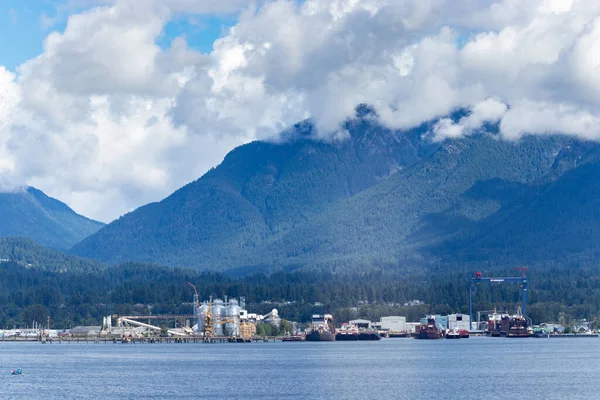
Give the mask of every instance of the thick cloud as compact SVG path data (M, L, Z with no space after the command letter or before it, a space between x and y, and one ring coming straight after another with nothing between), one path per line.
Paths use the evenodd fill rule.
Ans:
M498 122L503 136L514 141L526 134L564 133L600 141L600 3L581 0L305 0L254 1L251 7L247 1L137 0L73 0L73 6L96 6L69 18L65 31L51 33L45 41L43 54L21 65L16 75L0 68L0 188L31 184L63 200L82 213L106 221L147 202L158 200L218 163L230 148L256 138L272 137L286 127L309 116L315 119L322 137L334 133L360 102L374 105L382 122L394 128L407 128L434 117L442 117L460 106L472 109L470 114L456 123L443 118L432 132L437 139L468 135L486 122ZM237 12L245 6L238 23L215 42L212 54L201 54L190 49L182 37L165 50L155 44L173 15Z

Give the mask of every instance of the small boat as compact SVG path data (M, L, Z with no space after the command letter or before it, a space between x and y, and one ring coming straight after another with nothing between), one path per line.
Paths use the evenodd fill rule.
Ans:
M454 329L455 330L448 330L446 333L445 338L448 339L460 339L461 337L461 336L458 330Z
M12 370L11 375L22 375L22 370L21 368L17 368L19 369Z

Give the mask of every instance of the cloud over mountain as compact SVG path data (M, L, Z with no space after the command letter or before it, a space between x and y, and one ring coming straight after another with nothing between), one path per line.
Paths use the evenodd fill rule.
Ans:
M457 123L442 120L435 128L438 138L468 134L486 121L499 122L502 135L513 140L527 134L560 132L590 139L600 139L600 3L580 0L483 0L352 0L260 1L248 7L246 1L198 1L176 0L140 2L136 0L93 1L85 0L73 3L89 7L70 17L63 32L51 32L45 40L43 54L22 64L14 74L0 67L0 188L30 184L70 204L78 212L106 221L142 204L159 199L217 164L232 147L254 139L270 137L296 122L311 116L323 134L338 130L340 122L352 114L358 102L372 104L383 122L393 128L408 128L428 119L444 116L459 106L472 109L472 114ZM208 13L235 13L241 10L237 23L215 42L211 54L198 53L182 36L165 48L157 44L172 17Z

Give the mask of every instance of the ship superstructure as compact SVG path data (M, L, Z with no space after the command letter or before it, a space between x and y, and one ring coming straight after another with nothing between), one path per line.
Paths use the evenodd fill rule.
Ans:
M312 324L310 330L306 336L306 341L335 341L336 337L335 334L335 330L333 322L333 316L330 314L316 314L312 316Z

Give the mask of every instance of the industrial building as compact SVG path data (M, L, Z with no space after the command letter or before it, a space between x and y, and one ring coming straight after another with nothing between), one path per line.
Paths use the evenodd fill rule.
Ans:
M372 325L371 321L364 319L355 319L357 320L353 320L349 321L349 325L353 327L355 327L359 329L369 329L369 330L373 327L370 325Z
M405 326L406 326L406 333L412 334L416 333L417 327L421 325L420 322L407 322Z
M195 294L194 301L195 306L194 310L198 323L191 328L196 332L202 332L204 336L229 337L241 337L250 338L256 331L256 324L261 323L269 323L278 327L281 322L277 309L273 309L270 313L263 315L248 312L245 308L245 298L241 297L239 301L236 299L229 299L225 296L225 300L218 299L212 300L212 298L202 303L198 301L197 294Z
M406 318L402 316L388 316L384 317L381 317L379 322L374 324L377 328L377 329L390 332L395 332L402 333L406 332Z
M463 314L452 314L448 316L448 330L463 330L470 331L470 319L469 315Z

